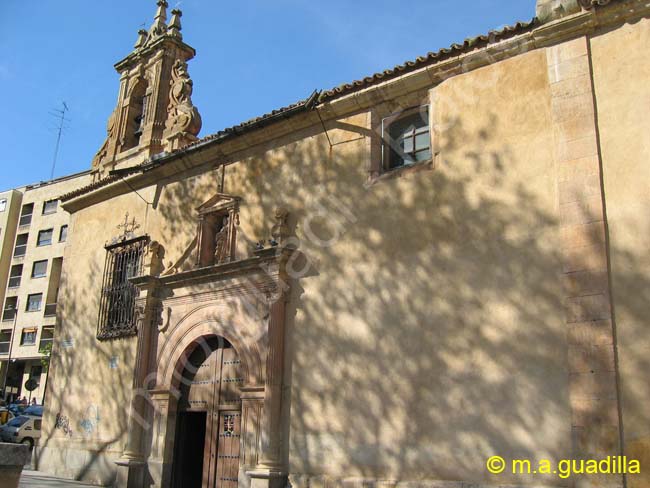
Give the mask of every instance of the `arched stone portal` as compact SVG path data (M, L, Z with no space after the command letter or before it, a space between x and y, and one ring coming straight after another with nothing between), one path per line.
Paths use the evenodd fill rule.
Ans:
M117 461L126 485L168 488L176 486L205 486L225 488L268 488L285 485L287 465L282 448L288 433L282 431L282 387L284 352L285 305L289 290L284 270L290 251L271 249L260 250L247 259L164 276L147 275L133 279L140 292L136 305L138 312L138 344L134 387L127 442L122 458ZM197 477L185 480L174 475L188 466L179 454L199 444L202 458L200 484ZM219 431L225 438L240 435L238 444L220 445ZM198 430L198 439L185 439L183 432L189 429ZM218 455L228 450L221 464ZM221 381L229 380L225 390ZM190 469L198 470L198 463Z
M238 484L240 453L241 423L241 387L243 383L242 366L236 350L226 339L218 336L200 338L195 344L194 350L184 357L179 387L180 395L177 407L172 476L172 487L177 488L197 488L217 486L221 488L236 488Z

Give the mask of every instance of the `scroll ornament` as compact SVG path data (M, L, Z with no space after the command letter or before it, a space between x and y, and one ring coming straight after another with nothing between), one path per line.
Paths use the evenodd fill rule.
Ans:
M189 76L186 62L178 60L173 64L170 97L170 101L168 107L168 117L166 125L167 138L173 137L178 135L196 137L201 129L202 123L200 115L197 108L193 106L191 99L193 88L193 83Z

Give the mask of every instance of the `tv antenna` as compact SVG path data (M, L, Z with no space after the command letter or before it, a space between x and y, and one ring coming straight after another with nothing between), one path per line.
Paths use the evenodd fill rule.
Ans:
M72 122L65 117L65 116L69 109L65 101L63 101L62 104L63 109L55 109L49 114L58 119L59 123L57 129L57 137L54 154L52 167L51 172L50 179L54 179L55 166L56 166L62 133L65 127L64 126L65 122Z

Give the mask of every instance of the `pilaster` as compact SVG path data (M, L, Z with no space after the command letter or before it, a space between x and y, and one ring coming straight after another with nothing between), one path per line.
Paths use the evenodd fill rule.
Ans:
M558 168L558 186L566 325L569 344L569 393L572 416L571 423L572 429L573 457L577 459L600 459L621 453L615 346L608 269L606 230L601 165L588 38L582 37L547 49L547 60L551 94L552 117ZM586 475L577 482L582 486L622 486L622 478L614 474L600 478Z

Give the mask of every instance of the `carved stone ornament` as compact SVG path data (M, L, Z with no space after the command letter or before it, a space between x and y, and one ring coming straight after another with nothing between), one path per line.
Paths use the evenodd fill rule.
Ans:
M587 10L599 5L604 5L610 2L608 0L537 0L536 11L537 18L543 23L548 22L570 15L578 13L583 9Z
M164 263L165 249L158 241L152 241L148 244L144 261L144 275L153 276L159 276L162 272L164 268Z
M271 243L274 246L284 243L291 235L289 226L288 225L288 219L289 213L287 209L283 208L276 208L274 218L275 216L275 223L271 230L271 234L272 238Z
M193 106L191 99L193 88L193 83L189 76L187 69L187 63L178 59L174 64L172 71L172 75L170 94L170 101L168 107L168 116L166 124L165 137L171 145L170 150L176 149L178 144L174 144L174 140L179 138L184 139L188 142L194 140L200 131L202 124L202 120L197 108Z
M108 149L110 142L114 139L115 135L115 129L116 115L115 110L108 118L106 130L107 134L106 138L103 144L94 157L92 163L92 168L98 168L107 157Z

